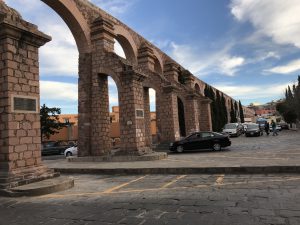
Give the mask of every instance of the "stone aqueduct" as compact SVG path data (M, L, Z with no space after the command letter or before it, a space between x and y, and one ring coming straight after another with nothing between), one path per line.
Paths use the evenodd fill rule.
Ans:
M211 130L210 107L210 101L204 97L201 91L203 84L191 74L186 72L184 68L120 21L84 0L42 0L48 5L54 9L64 20L69 27L76 41L79 52L79 128L79 146L80 156L94 155L102 155L110 151L109 124L108 82L106 77L111 76L117 84L119 95L121 143L121 151L125 154L143 154L151 151L149 88L156 90L157 126L161 142L167 142L172 141L180 137L180 131L178 115L178 97L184 105L185 123L185 133L197 130ZM121 58L114 53L114 40L118 41L123 48L126 59ZM179 71L184 71L186 75L186 81L184 85L178 82Z
M197 130L211 130L210 100L202 95L206 84L191 74L187 70L120 21L85 0L42 0L62 17L70 29L75 39L79 53L78 107L79 117L79 156L97 156L104 155L110 152L109 123L108 76L112 76L118 88L120 112L121 154L130 155L142 155L151 152L150 110L149 95L149 88L153 88L156 92L157 126L160 143L174 141L180 137L180 131L187 134ZM36 26L24 21L16 11L6 6L4 2L0 0L0 49L2 61L0 65L1 73L0 133L1 137L0 148L0 186L4 187L17 185L19 180L41 179L40 177L50 177L54 174L41 164L39 109L38 110L39 90L38 54L38 48L50 40L50 37L38 31ZM127 59L120 57L114 53L114 43L116 39L122 46ZM181 103L184 109L184 126L180 128L178 108ZM34 104L33 100L37 100L34 110L30 108L18 108L17 102ZM183 74L185 79L184 85L179 79ZM225 94L226 102L230 102L231 98Z

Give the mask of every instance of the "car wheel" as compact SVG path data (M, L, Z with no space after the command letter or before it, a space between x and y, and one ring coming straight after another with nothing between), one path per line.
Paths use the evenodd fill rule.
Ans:
M185 150L183 150L183 146L179 145L180 146L177 146L176 151L177 153L181 153Z
M218 151L222 150L221 149L221 145L218 143L214 143L213 148L213 150Z
M72 156L72 153L71 152L67 152L66 155L66 157Z

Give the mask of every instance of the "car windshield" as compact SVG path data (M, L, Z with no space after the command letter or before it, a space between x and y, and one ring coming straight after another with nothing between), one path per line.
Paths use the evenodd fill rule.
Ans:
M237 127L236 124L226 124L225 127L225 129L235 129Z
M257 129L260 127L256 124L250 124L246 126L248 127L246 128L251 129Z

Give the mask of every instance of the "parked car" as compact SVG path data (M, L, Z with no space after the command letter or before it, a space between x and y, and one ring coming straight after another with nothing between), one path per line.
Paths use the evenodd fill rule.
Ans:
M189 150L210 149L217 151L221 150L222 147L226 147L231 145L231 142L228 136L229 135L226 135L214 132L196 132L183 139L182 140L173 142L174 143L170 143L169 150L175 152L181 153L181 152Z
M242 123L242 125L244 129L244 134L246 132L248 125L255 124L255 123L250 122L252 123L249 122L247 123Z
M288 130L289 129L289 125L286 123L282 123L278 124L280 125L282 129L287 129Z
M281 131L282 129L281 125L276 125L276 129L277 131ZM272 133L273 129L272 126L270 126L270 130Z
M67 148L64 152L64 154L66 157L71 156L77 155L78 151L77 149L77 145L73 146L69 148Z
M241 135L243 133L244 129L243 125L239 123L229 123L225 125L222 132L223 133L230 135L231 137L233 136L237 137Z
M66 148L71 147L68 145L66 145L61 142L57 141L48 141L50 142L46 142L42 143L42 155L60 154L63 154Z
M255 123L251 124L247 124L247 129L246 127L245 135L246 137L253 136L259 136L263 135L263 133L258 124L254 124Z

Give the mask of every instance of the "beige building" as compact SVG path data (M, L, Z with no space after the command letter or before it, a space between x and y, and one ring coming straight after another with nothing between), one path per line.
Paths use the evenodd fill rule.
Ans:
M78 137L78 114L62 114L58 116L59 120L60 123L64 123L68 124L67 126L59 130L58 129L58 133L51 135L49 139L45 139L42 141L76 141L77 143ZM112 112L110 112L110 137L112 142L112 146L115 146L119 144L120 140L120 133L119 112L119 107L117 106L113 106L112 108ZM156 112L152 112L150 113L151 123L151 135L152 133L153 140L157 140L155 138L157 130L156 125Z

